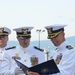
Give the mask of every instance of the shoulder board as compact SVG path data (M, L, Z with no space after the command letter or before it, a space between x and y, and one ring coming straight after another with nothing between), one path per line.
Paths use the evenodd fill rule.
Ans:
M69 50L74 48L70 45L69 45L65 47Z
M16 46L11 47L7 48L4 50L8 50L16 48Z
M57 50L58 50L58 48L54 49Z
M43 52L44 50L39 48L35 46L33 47L38 50Z

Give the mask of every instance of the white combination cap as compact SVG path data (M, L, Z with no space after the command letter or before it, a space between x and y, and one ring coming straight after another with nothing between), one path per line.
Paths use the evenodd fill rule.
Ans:
M8 35L12 32L11 31L9 28L5 27L0 27L0 35Z
M50 39L54 38L59 35L63 30L64 32L64 27L68 25L62 24L54 24L52 25L44 27L47 29L48 35L49 40Z
M32 31L33 27L21 27L19 28L14 29L12 30L16 31L17 36L21 39L26 39L31 38L31 29Z

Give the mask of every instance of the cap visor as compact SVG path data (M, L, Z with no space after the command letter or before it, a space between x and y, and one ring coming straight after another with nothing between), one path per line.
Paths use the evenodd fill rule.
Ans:
M29 39L30 37L31 36L26 37L28 36L19 36L20 39L24 40L25 39Z
M56 37L61 33L53 33L48 35L48 39L51 39Z

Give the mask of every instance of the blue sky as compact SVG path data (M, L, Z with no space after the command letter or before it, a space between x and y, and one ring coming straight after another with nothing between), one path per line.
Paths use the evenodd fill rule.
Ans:
M66 37L75 36L75 32L74 34L75 30L75 0L0 0L0 26L5 26L10 28L11 30L18 27L27 26L32 26L35 28L32 31L32 36L31 40L38 40L38 33L35 31L38 29L44 30L44 28L45 26L58 23L59 24L66 24L69 26L65 27ZM47 39L47 33L46 31L42 33L41 32L40 38L41 40L46 39ZM12 31L11 36L10 34L9 40L16 40L16 35L14 31Z

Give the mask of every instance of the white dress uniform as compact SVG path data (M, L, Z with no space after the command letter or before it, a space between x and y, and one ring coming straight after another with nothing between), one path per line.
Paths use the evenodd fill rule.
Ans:
M11 32L11 30L10 29L6 27L0 26L0 41L4 40L2 36L8 36ZM0 67L3 60L3 56L6 50L4 49L8 48L8 46L2 47L0 45Z
M44 52L42 52L36 49L33 48L35 47L29 46L28 48L24 48L19 45L20 46L15 47L17 48L11 49L5 52L4 59L1 66L0 71L0 75L15 75L15 68L18 67L16 63L13 58L13 57L17 55L20 59L16 59L19 61L29 67L31 67L31 65L30 56L31 58L34 54L37 58L38 56L38 63L44 62L45 60L44 56ZM17 74L20 75L26 75L23 73L21 74Z
M4 50L8 47L7 46L3 48L0 48L0 67L1 65L1 64L3 60L3 56L6 50Z
M52 39L51 40L55 46L57 46L56 52L55 50L53 53L50 53L50 59L54 59L60 71L60 73L54 74L51 75L74 75L75 67L75 49L72 49L74 48L70 45L66 43L68 42L64 41L65 40L64 33L64 27L68 25L62 24L54 24L52 25L44 27L47 29L48 35L48 39ZM60 45L56 45L59 43L61 42L59 41L63 41Z
M54 59L57 64L58 67L60 71L60 73L54 74L51 75L74 75L75 63L75 57L74 59L75 55L75 50L70 48L72 48L69 44L68 45L66 41L64 42L59 46L57 47L57 51L56 49L53 53L50 54L50 59ZM65 60L66 60L66 61L65 62Z

